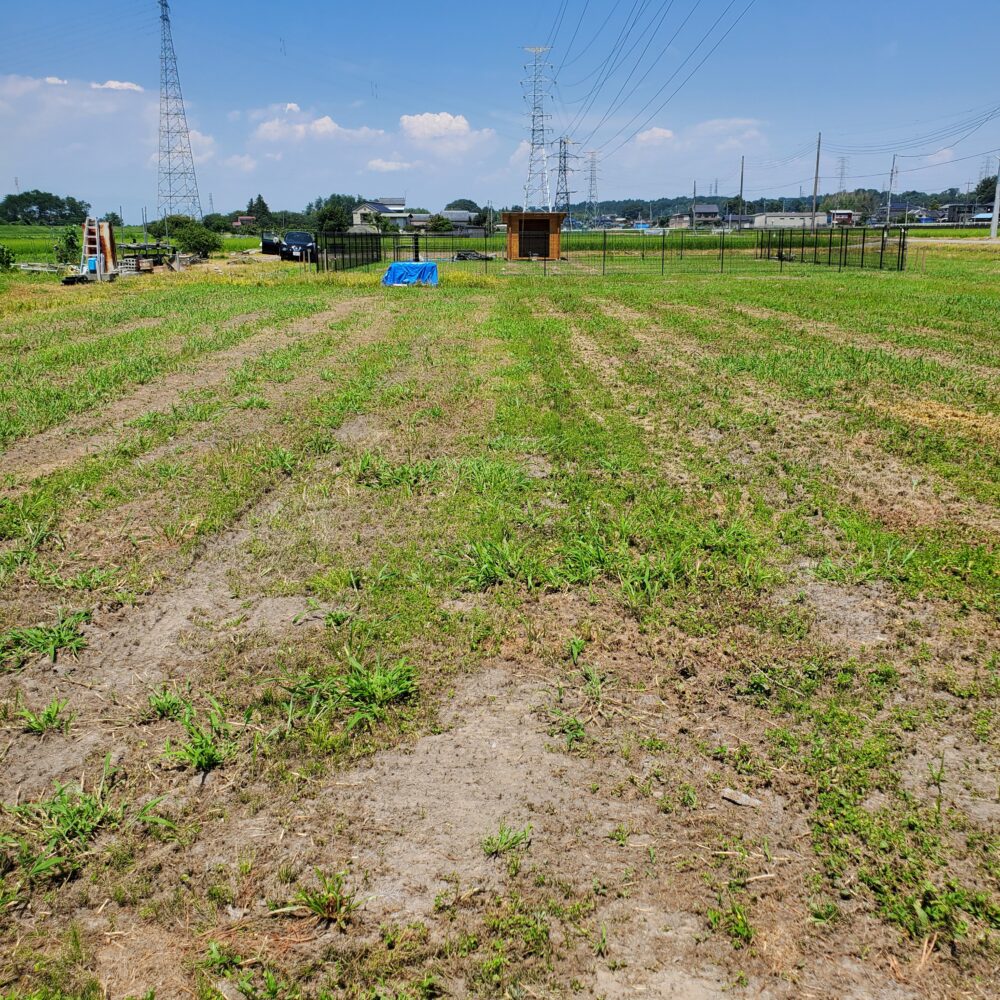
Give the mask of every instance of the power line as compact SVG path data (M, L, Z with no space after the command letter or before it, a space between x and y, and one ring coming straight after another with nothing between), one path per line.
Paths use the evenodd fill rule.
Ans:
M557 81L568 56L571 51L577 37L578 33L588 9L590 0L585 0L581 13L562 60L555 74L555 78Z
M660 19L655 28L649 35L646 44L628 75L621 85L606 111L596 126L591 131L583 143L589 143L593 137L614 112L626 102L644 82L685 26L690 18L701 4L702 0L697 0L687 16L655 58L642 76L629 93L622 98L622 94L641 64L656 35L677 0L670 0L660 6Z
M642 124L605 156L613 155L644 129L683 88L739 24L754 5L757 0L749 0L745 8L676 88ZM656 97L665 89L677 74L695 54L711 33L737 1L731 0L719 17L702 37L694 48L668 80L636 115L601 147L602 150L636 120Z
M581 51L579 55L568 61L564 59L559 68L560 72L566 66L575 64L592 46L595 41L600 37L611 18L621 4L621 0L616 1L595 34L588 43Z

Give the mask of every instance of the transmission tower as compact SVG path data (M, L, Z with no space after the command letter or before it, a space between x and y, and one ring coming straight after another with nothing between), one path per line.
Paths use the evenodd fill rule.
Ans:
M171 31L168 0L159 0L161 28L161 73L160 96L158 189L157 213L161 217L172 214L181 214L200 219L202 215L189 133Z
M524 210L529 212L533 208L551 212L552 208L548 176L548 115L544 110L544 101L548 91L548 78L545 71L549 68L543 57L550 48L543 46L524 48L533 58L532 64L524 66L531 76L523 82L526 90L525 98L530 110L530 148L527 178L525 183Z
M838 193L842 195L846 192L846 183L849 167L849 158L841 155L838 159Z
M571 169L568 163L573 156L570 152L570 146L574 143L567 135L559 138L558 165L558 173L555 200L555 210L564 212L569 216L570 212L571 194L576 193L569 190L568 180Z
M597 151L588 151L589 167L588 209L589 221L590 228L596 228L599 208L598 199L598 168Z

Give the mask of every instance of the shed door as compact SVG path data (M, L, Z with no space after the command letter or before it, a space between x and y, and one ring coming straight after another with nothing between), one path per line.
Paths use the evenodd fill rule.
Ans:
M520 223L519 236L519 257L523 258L538 257L549 258L549 219L521 219Z

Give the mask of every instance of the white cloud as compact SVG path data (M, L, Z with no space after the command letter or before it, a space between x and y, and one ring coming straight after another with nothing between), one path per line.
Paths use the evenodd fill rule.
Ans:
M248 154L237 154L229 157L222 162L225 167L244 172L251 172L256 168L257 162L254 158Z
M266 141L300 141L307 138L334 138L352 141L376 139L384 134L382 130L369 128L365 126L356 129L346 128L336 123L329 115L303 121L289 120L276 117L263 122L257 128L254 133L255 138Z
M446 153L466 151L481 142L492 139L495 135L494 129L473 130L464 115L454 115L448 112L426 113L412 115L404 115L400 117L400 128L405 137L416 144Z
M206 162L215 156L215 140L213 136L201 132L193 128L189 130L193 159L196 164Z
M955 156L954 149L947 147L930 154L926 158L927 164L940 164L947 163L953 160Z
M68 81L55 76L48 76L43 79L45 83L50 85L67 86Z
M285 104L283 109L286 113L290 113L294 112L296 113L301 111L300 106L296 103L290 102Z
M639 133L636 137L636 142L644 144L659 144L673 139L676 135L672 130L655 126Z
M140 92L144 92L144 88L140 85L136 83L128 81L107 80L103 83L92 82L90 85L91 89L102 90L129 91Z
M509 158L508 162L511 167L519 167L527 164L531 147L527 140L521 140Z
M398 160L387 160L380 158L368 160L367 169L373 171L387 173L408 170L414 168L417 164L413 162L402 161Z

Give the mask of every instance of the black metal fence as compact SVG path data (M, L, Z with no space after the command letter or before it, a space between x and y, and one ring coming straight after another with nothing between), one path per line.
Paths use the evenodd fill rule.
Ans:
M435 261L443 268L501 275L598 275L631 274L667 275L679 272L711 273L756 272L805 264L844 268L903 270L906 264L906 229L879 229L825 228L814 233L807 229L736 230L724 232L677 230L595 230L562 232L560 260L536 258L506 259L506 233L470 237L457 234L403 233L381 234L321 233L317 236L317 270L335 271L361 267L381 268L389 261Z
M843 268L862 268L901 271L906 267L907 241L905 228L888 229L884 228L875 229L843 227L824 231L798 230L761 230L758 234L758 257L783 263L801 263Z
M317 271L340 271L380 263L383 259L383 248L382 237L378 234L335 232L319 232L316 238L317 249L316 258Z

